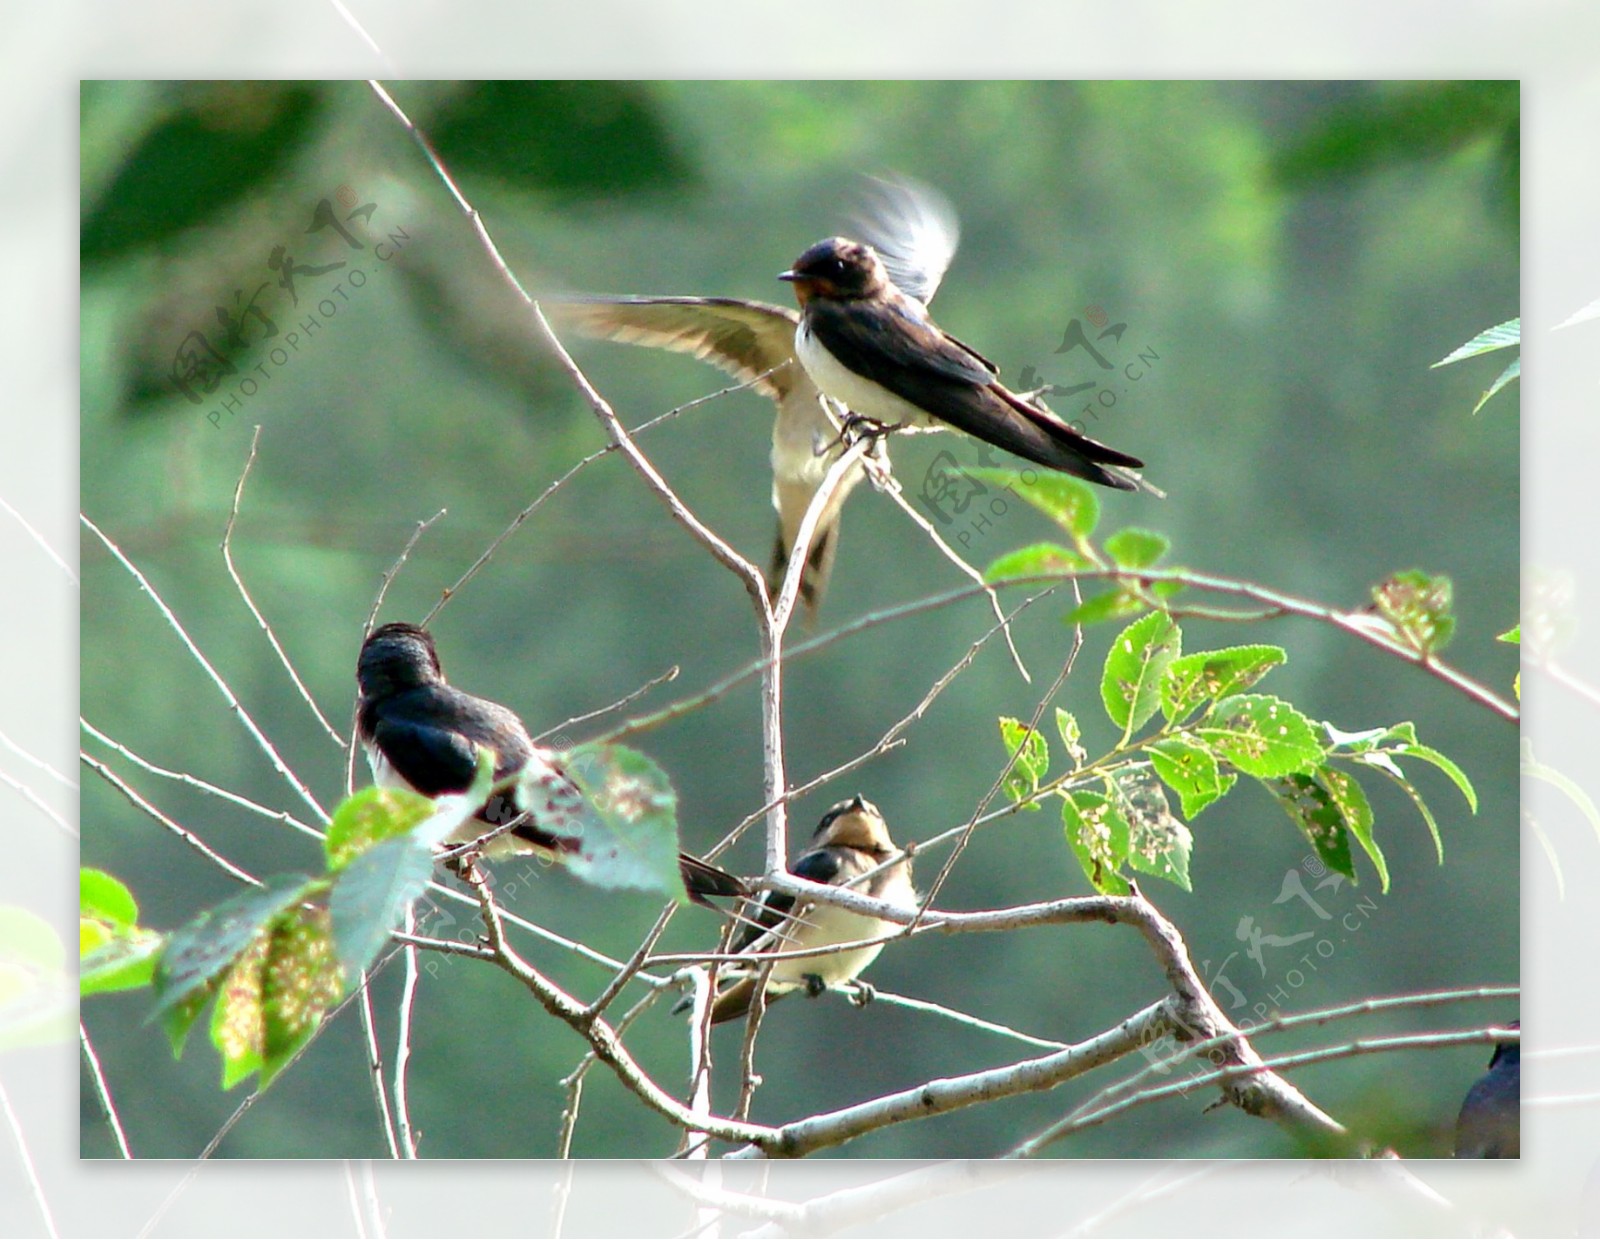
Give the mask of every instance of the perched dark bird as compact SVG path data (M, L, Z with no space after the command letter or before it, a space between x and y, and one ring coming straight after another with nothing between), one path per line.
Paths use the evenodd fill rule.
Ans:
M809 247L780 278L792 283L801 309L795 344L796 355L819 390L856 413L889 427L951 426L1037 464L1113 488L1154 490L1130 472L1144 462L1083 435L1033 397L1016 394L1000 382L995 364L939 328L928 315L925 300L897 286L888 266L872 246L835 236Z
M849 887L875 898L914 909L915 899L909 859L901 859L860 884L854 881L881 867L897 851L878 808L858 796L835 805L822 817L806 851L790 869L793 874L819 883ZM730 948L734 952L749 952L756 966L762 953L803 950L876 938L893 931L894 923L825 905L807 903L797 910L792 896L768 892L760 898ZM879 955L881 943L830 954L781 960L773 966L768 979L769 1000L801 987L816 996L830 985L853 980ZM756 980L753 971L724 988L712 1003L711 1021L717 1023L743 1016L753 1000ZM858 982L859 1002L871 997L871 989Z
M570 852L578 850L577 828L584 811L584 798L553 752L536 747L519 717L506 707L461 691L446 683L432 636L424 629L405 623L389 623L374 630L363 644L358 661L357 731L378 786L407 788L430 798L467 792L475 780L480 748L495 752L495 781L522 774L514 789L491 796L475 815L485 827L458 832L458 842L468 841L501 824L516 824L484 847L488 857L535 851ZM679 867L690 898L704 905L707 896L740 896L748 891L742 880L688 854L679 853Z
M719 297L631 296L611 297L540 298L554 318L600 338L686 353L710 362L771 399L777 407L771 447L772 499L779 525L766 580L776 595L807 508L830 468L843 451L838 419L825 407L813 378L794 356L799 316L795 311L763 302ZM860 219L861 232L875 244L901 286L925 302L931 298L955 251L959 233L953 211L933 190L900 181L878 181ZM812 615L820 604L837 551L841 505L864 474L859 464L843 477L819 521L801 578L800 598Z
M1497 1043L1486 1073L1471 1086L1463 1102L1456 1124L1455 1158L1520 1158L1520 1041ZM1520 1028L1520 1022L1512 1022L1511 1027Z

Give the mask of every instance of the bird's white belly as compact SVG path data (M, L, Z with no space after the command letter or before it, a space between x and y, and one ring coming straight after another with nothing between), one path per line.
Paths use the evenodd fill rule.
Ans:
M796 333L796 355L818 388L856 413L887 424L930 425L930 419L921 409L845 366L816 341L803 317Z
M809 925L792 930L790 935L775 946L778 951L818 948L878 937L893 930L893 924L830 906L812 906L804 916ZM802 985L807 975L819 975L829 984L853 979L880 954L882 944L874 944L842 952L781 960L774 965L770 981L777 985Z

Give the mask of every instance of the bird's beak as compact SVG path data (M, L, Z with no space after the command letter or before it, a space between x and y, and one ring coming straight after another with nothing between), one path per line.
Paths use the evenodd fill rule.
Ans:
M847 809L856 812L863 812L865 808L865 804L862 796L858 793L848 804Z
M792 282L805 278L801 274L791 269L778 274L777 279Z

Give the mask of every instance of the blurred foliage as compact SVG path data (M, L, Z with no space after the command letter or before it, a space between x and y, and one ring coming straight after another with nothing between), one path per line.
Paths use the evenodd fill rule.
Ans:
M1484 684L1509 685L1518 651L1496 640L1517 605L1518 431L1514 417L1469 418L1483 377L1429 363L1518 310L1514 87L1501 84L679 82L621 86L404 84L397 97L435 138L510 263L532 289L786 297L774 274L846 217L856 173L896 169L943 189L962 213L963 245L938 298L940 323L996 360L1006 378L1082 388L1056 407L1148 465L1169 497L1098 494L1120 563L1149 563L1181 546L1187 564L1348 608L1413 564L1450 581L1451 661ZM444 507L394 582L382 618L416 620L546 485L603 442L593 417L534 345L517 304L406 133L362 84L267 85L238 142L279 134L234 172L247 190L197 206L211 87L93 82L83 97L82 505L143 569L290 763L329 806L343 799L345 757L314 724L227 578L217 548L255 423L264 430L232 547L243 576L329 717L346 718L362 627L379 581L417 525ZM1285 618L1245 626L1200 617L1183 621L1197 650L1269 645L1290 653L1273 686L1312 720L1405 719L1468 774L1482 801L1477 818L1429 771L1446 864L1426 832L1391 825L1414 805L1380 780L1369 792L1391 890L1355 889L1284 825L1279 798L1248 786L1209 808L1186 861L1193 894L1162 884L1157 898L1234 1019L1408 990L1515 980L1518 969L1516 734L1443 684L1327 628ZM438 617L459 684L508 702L539 732L619 698L676 665L681 675L631 709L647 710L716 682L757 655L748 600L613 454L588 467L516 532ZM1164 983L1137 935L1073 926L1011 935L929 936L887 948L866 976L886 997L858 1011L830 996L777 1010L763 1026L754 1119L773 1120L1016 1059L1026 1047L892 1004L898 991L1045 1036L1076 1041L1158 997ZM442 957L426 961L417 1011L411 1098L425 1156L548 1156L581 1043L496 970ZM286 789L139 589L95 544L83 553L82 710L88 721L145 756L303 818L307 808ZM1070 648L1069 590L1015 624L1031 687L992 641L891 753L794 805L795 835L839 797L860 791L886 811L896 839L923 840L963 821L998 773L995 718L1026 719ZM790 779L806 780L872 746L993 623L981 598L864 631L790 663L784 687ZM758 560L770 548L769 402L743 391L686 411L642 440L662 472L710 525ZM84 1012L137 1154L191 1157L233 1109L204 1056L153 1054L147 994L99 995ZM223 1156L382 1156L358 1024L334 1019L221 1146ZM763 803L756 688L748 681L705 708L633 739L672 778L685 848L700 852ZM235 894L236 885L89 773L82 793L83 860L138 892L140 925L172 927ZM823 628L964 583L903 515L864 487L849 501ZM978 909L1090 890L1052 815L1015 813L975 834L939 901ZM953 435L895 441L896 474L949 542L979 567L1063 534L1059 522L990 488L961 511L931 507L923 480L994 460ZM1191 1096L1063 1142L1062 1156L1294 1154L1277 1129ZM274 821L148 774L87 741L166 811L252 873L319 872L314 844ZM656 900L533 871L497 874L514 910L612 956L630 955L660 909ZM877 1134L845 1147L846 1156L985 1155L1055 1119L1106 1077ZM631 425L725 386L693 359L574 341L584 370ZM590 1076L573 1150L580 1156L658 1155L674 1135L598 1071ZM1101 710L1099 677L1115 628L1094 628L1060 698L1062 751L1106 752L1119 738ZM1405 1102L1420 1131L1444 1130L1481 1056L1469 1048L1409 1059ZM172 384L179 348L266 283L256 316L197 403ZM683 1087L685 1031L658 1008L628 1031L642 1063L667 1089ZM1322 1068L1308 1083L1323 1107L1378 1095L1393 1063L1366 1057ZM534 944L532 960L580 998L597 994L610 972L552 945ZM1093 357L1054 352L1074 320L1126 326ZM717 923L695 908L674 919L664 949L710 948ZM280 287L267 260L279 245L326 272ZM722 1033L714 1102L731 1106L739 1033ZM380 1036L392 1049L398 977L375 983ZM463 910L433 911L424 933L476 934ZM309 227L324 200L361 248ZM761 841L748 836L724 860L757 871ZM110 1154L106 1132L86 1122L83 1153ZM1429 1013L1396 1014L1392 1032L1429 1028ZM578 744L611 720L567 727ZM196 135L164 155L156 135ZM834 1062L825 1082L795 1064Z

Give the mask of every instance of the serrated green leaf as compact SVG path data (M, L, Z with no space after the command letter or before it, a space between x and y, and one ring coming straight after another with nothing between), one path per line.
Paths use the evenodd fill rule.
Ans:
M1286 663L1287 653L1280 647L1265 645L1249 645L1210 651L1200 651L1174 659L1167 669L1160 686L1162 709L1169 722L1178 722L1202 704L1250 688L1275 667Z
M1455 762L1431 747L1414 743L1400 743L1391 750L1396 756L1411 757L1430 763L1446 774L1465 798L1475 815L1478 808L1478 799L1474 788L1467 776Z
M410 906L426 888L433 871L434 862L431 847L409 836L384 840L351 861L339 875L329 895L331 930L346 974L351 977L363 972L385 943Z
M1436 368L1498 349L1518 345L1521 341L1520 316L1480 332L1429 368Z
M1053 471L1032 469L1021 471L981 467L964 470L967 475L990 483L1022 500L1054 520L1080 544L1091 535L1098 520L1100 502L1086 483Z
M1010 717L1001 717L998 723L1008 762L1015 753L1016 758L1003 783L1003 792L1013 803L1020 802L1036 791L1048 771L1049 761L1048 743L1043 734ZM1028 808L1039 808L1036 803Z
M127 932L111 937L80 958L79 989L80 996L139 988L152 983L156 963L165 944L165 937L153 931L134 928Z
M993 585L1014 578L1028 578L1091 567L1089 561L1077 552L1054 543L1041 542L1003 554L991 563L984 572L985 580Z
M281 912L305 897L315 881L304 875L283 875L269 878L262 887L250 889L197 916L170 936L153 979L159 1001L153 1015L159 1015L207 984L232 965L237 957L254 943L262 929Z
M1170 548L1170 539L1159 533L1135 527L1127 527L1112 534L1104 541L1104 548L1118 567L1129 569L1146 568L1160 560Z
M1075 716L1057 706L1054 711L1057 730L1065 750L1076 769L1082 766L1087 759L1087 751L1081 742L1081 731Z
M1115 776L1118 804L1129 826L1128 864L1131 868L1169 881L1187 891L1191 889L1189 866L1193 837L1188 827L1173 816L1160 783L1146 769L1123 770Z
M1419 570L1406 570L1395 574L1372 590L1372 596L1378 612L1390 623L1399 638L1421 654L1428 655L1442 650L1452 638L1456 621L1451 611L1453 603L1453 587L1449 576L1431 575Z
M318 1029L324 1016L344 991L344 975L336 957L326 908L294 908L274 920L237 959L220 984L211 1026L212 1040L222 1058L222 1088L229 1089L257 1072L263 1089Z
M1152 612L1128 626L1113 642L1107 656L1101 682L1102 699L1109 718L1127 734L1142 726L1161 705L1161 681L1168 667L1181 652L1182 635L1179 627L1165 612Z
M1066 624L1087 626L1139 614L1147 610L1149 604L1127 591L1119 588L1092 596L1067 613L1063 620Z
M621 745L597 744L575 748L566 758L567 770L585 796L586 808L576 851L559 853L559 857L576 876L599 887L660 891L682 902L688 900L677 862L676 794L666 774L644 754Z
M94 920L118 929L130 929L137 925L138 907L129 889L117 879L104 871L88 868L80 868L80 917Z
M1191 820L1208 806L1228 793L1237 781L1236 774L1222 772L1215 757L1208 749L1184 736L1172 736L1155 742L1145 747L1157 775L1165 784L1179 795L1182 812L1185 818Z
M1217 756L1243 773L1261 779L1279 778L1296 772L1309 774L1322 764L1324 751L1309 720L1288 703L1271 695L1236 695L1219 701L1192 731Z
M435 813L435 803L429 799L406 789L370 787L358 791L339 805L334 811L324 843L329 873L337 873L355 858L379 842L411 831Z
M1490 399L1511 382L1519 378L1520 374L1520 356L1511 361L1496 378L1489 388L1484 391L1474 406L1471 412L1475 415Z
M1062 801L1062 821L1066 840L1095 890L1108 895L1128 895L1131 889L1118 871L1129 855L1129 827L1121 812L1110 798L1098 792L1079 790L1067 794Z
M1295 772L1262 781L1283 807L1326 866L1354 882L1358 882L1349 843L1350 835L1345 825L1343 814L1327 788L1310 773Z
M192 992L159 1013L159 1020L168 1039L174 1059L180 1058L188 1036L212 995L212 984L207 985Z
M1324 764L1316 773L1315 777L1328 792L1332 803L1342 815L1344 826L1362 847L1373 864L1380 880L1381 890L1386 893L1389 889L1390 881L1386 860L1373 835L1374 817L1370 804L1359 782L1348 772Z

